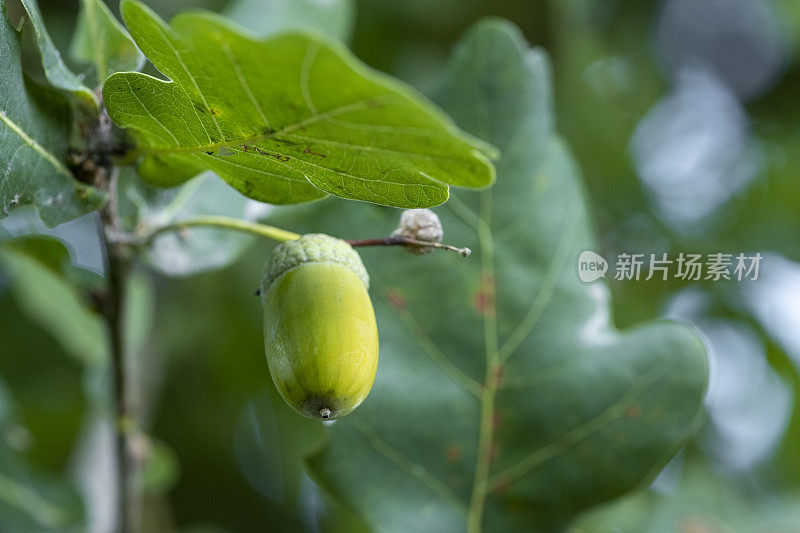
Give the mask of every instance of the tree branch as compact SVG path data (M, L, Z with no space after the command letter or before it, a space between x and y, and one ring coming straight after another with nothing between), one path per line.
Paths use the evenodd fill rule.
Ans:
M110 370L112 383L112 403L115 431L117 470L117 488L119 531L123 533L128 531L129 517L129 501L131 483L130 460L128 438L133 419L127 395L127 360L125 352L124 325L124 308L126 280L129 268L129 261L123 255L120 245L106 241L108 253L107 266L107 289L104 316L108 331L111 360Z

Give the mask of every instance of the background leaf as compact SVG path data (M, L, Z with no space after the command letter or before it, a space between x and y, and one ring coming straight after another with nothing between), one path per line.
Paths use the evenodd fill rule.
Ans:
M398 82L368 70L339 45L320 38L289 33L260 42L242 35L216 16L204 13L178 15L169 27L139 2L123 2L123 17L135 41L156 67L173 81L168 83L142 74L119 73L107 79L103 96L112 120L132 130L139 145L137 153L146 156L139 168L143 178L161 185L175 185L204 169L212 170L248 197L273 203L292 203L320 198L327 194L402 207L437 206L448 198L448 184L478 188L493 182L493 168L484 154L491 150L461 134L448 118L412 90Z
M355 6L353 0L238 0L229 6L224 13L230 19L261 36L272 35L282 31L309 29L325 33L343 42L349 41L355 16Z
M205 172L178 188L166 190L149 187L130 174L126 178L122 189L129 209L136 209L137 225L135 231L143 232L150 228L162 226L202 215L219 215L254 221L266 214L269 207L245 197L229 187L212 172ZM225 267L241 255L255 240L254 236L238 232L211 228L198 227L162 234L155 239L145 252L145 257L149 264L161 273L172 276L192 275L203 271Z
M7 531L64 531L79 524L83 516L83 512L80 500L74 488L65 482L44 474L27 464L23 453L15 449L27 435L27 431L17 418L19 414L5 383L0 382L0 529Z
M6 275L10 277L15 296L21 309L53 337L61 342L66 351L87 365L97 365L103 363L106 357L107 345L104 327L99 313L87 309L87 302L71 283L56 272L22 251L15 250L12 244L8 243L0 248L0 266Z
M234 450L240 470L254 489L271 501L280 503L302 516L301 482L304 476L302 464L302 457L321 444L323 436L323 427L292 415L292 413L278 407L282 401L277 395L273 386L249 400L237 422L234 440ZM305 447L297 448L297 442L305 443Z
M439 100L463 128L501 148L497 185L485 193L458 192L439 212L448 241L473 248L474 254L467 261L449 253L417 258L398 250L368 250L363 253L373 279L373 295L381 336L381 361L373 392L357 411L332 425L328 446L308 460L312 477L376 529L383 531L434 531L550 529L562 527L581 510L621 494L651 478L694 432L706 383L707 365L703 343L690 328L665 320L618 332L611 323L607 289L601 283L583 284L575 271L579 253L594 246L577 168L565 146L553 132L548 63L541 50L529 50L517 30L504 22L488 21L473 29L456 50ZM352 239L352 227L372 236L390 232L398 214L374 206L315 204L313 223L302 225L301 210L282 210L275 219L304 231L321 230Z
M37 236L41 237L48 236L58 241L69 251L69 262L80 269L100 274L104 272L105 246L101 232L100 217L97 212L92 212L49 229L34 208L28 206L16 209L5 218L0 221L0 227L8 233L10 238ZM0 241L5 239L0 231Z
M90 187L79 184L65 165L70 128L70 108L65 99L54 90L34 83L23 74L21 60L20 37L8 18L4 2L0 24L0 217L4 217L10 208L30 203L36 206L44 222L50 226L76 218L100 203L97 195Z
M71 46L71 54L79 61L93 64L96 70L95 80L95 86L100 86L107 76L116 72L125 71L138 71L144 63L144 57L138 49L130 36L107 7L101 0L81 0L81 8Z
M60 53L53 43L46 29L36 0L20 0L26 11L35 35L45 75L49 83L54 87L66 91L74 96L77 101L92 108L98 108L99 103L97 97L92 90L85 86L82 82L65 64Z
M671 465L667 468L678 470L679 481L676 487L667 489L668 497L653 490L638 491L588 513L575 523L571 533L579 533L599 531L612 531L620 533L657 533L665 531L733 531L745 533L793 531L800 522L800 506L797 494L791 492L778 496L768 496L756 490L745 490L728 482L723 475L701 462L695 457L683 464Z

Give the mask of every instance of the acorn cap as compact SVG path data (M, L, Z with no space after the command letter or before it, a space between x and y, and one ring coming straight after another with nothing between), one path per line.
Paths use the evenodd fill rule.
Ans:
M337 263L353 271L363 283L365 288L369 289L369 276L358 253L346 241L324 234L306 234L295 240L285 242L276 247L272 254L265 264L261 288L262 300L273 281L284 273L303 264L328 262Z

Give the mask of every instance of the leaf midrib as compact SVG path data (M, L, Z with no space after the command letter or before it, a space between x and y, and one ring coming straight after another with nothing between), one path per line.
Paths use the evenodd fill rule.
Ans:
M486 497L489 491L488 485L492 443L494 439L494 427L493 420L498 371L500 367L496 313L496 309L487 309L483 311L486 370L483 386L483 393L480 400L481 412L479 427L478 453L473 484L473 489L467 516L467 530L471 533L477 533L481 530L482 518ZM488 191L479 195L478 233L481 258L481 290L489 293L487 299L491 306L495 306L494 244L491 232L491 211L492 192Z
M153 156L177 153L199 153L216 150L220 148L237 146L248 142L253 143L258 141L275 139L296 130L326 119L343 114L368 108L381 98L394 96L390 93L386 93L381 95L362 100L333 109L307 118L274 131L266 133L256 133L252 135L210 143L187 146L140 146L132 152L136 156ZM169 129L162 125L163 128L171 133Z
M23 142L32 148L42 157L50 163L56 170L72 179L73 175L56 157L29 135L17 124L9 118L5 110L0 110L0 120L7 125L7 127L23 140Z

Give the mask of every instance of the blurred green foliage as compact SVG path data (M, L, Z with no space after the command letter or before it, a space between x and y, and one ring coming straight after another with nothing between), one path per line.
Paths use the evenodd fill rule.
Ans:
M558 126L582 166L602 256L622 251L774 251L793 261L800 261L800 63L796 52L800 39L800 11L795 0L772 1L794 51L774 87L744 104L764 161L754 181L724 206L713 229L690 237L677 233L655 215L631 160L629 141L642 118L671 88L655 49L652 32L663 2L652 0L553 0L545 1L411 0L404 2L358 0L351 40L354 53L367 63L396 75L431 95L452 45L468 26L483 15L502 15L518 25L530 43L545 47L552 56ZM138 283L154 285L153 297L155 326L140 333L137 363L148 389L143 428L153 439L145 483L149 488L145 501L150 530L221 531L299 530L352 531L363 525L318 490L303 474L301 457L322 443L320 427L293 414L273 391L263 354L260 304L255 295L262 264L272 245L258 242L236 263L219 271L176 280L141 270ZM800 379L797 360L724 288L696 281L692 286L710 292L716 315L748 322L766 348L767 360L792 393L791 419L777 447L766 459L744 471L720 473L718 463L698 444L688 447L669 469L680 481L659 491L646 488L585 517L575 527L580 531L637 531L697 525L711 528L758 531L768 526L798 529L796 495L800 487ZM30 312L30 294L20 294L10 281L11 270L0 269L0 388L3 397L0 431L3 449L13 450L14 460L0 459L0 474L23 463L24 475L48 484L73 477L77 443L88 432L98 398L103 398L102 369L70 356L70 344L57 337L58 328ZM620 328L660 314L671 297L686 286L685 281L611 282L615 319ZM23 250L50 280L66 278L89 294L100 281L70 266L64 249L53 240L28 239L0 244L4 257ZM49 0L39 5L55 46L68 51L79 7L74 0ZM187 8L234 9L226 0L168 0L151 4L164 18ZM59 488L57 500L70 509L56 528L80 519L83 513L72 489ZM21 517L13 524L30 526L33 513L15 505L0 478L0 505L11 505ZM0 507L0 529L14 530L1 519L11 516ZM90 318L94 304L87 297L82 301ZM13 417L6 418L6 405L13 405ZM12 2L11 13L22 13Z

